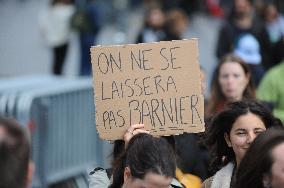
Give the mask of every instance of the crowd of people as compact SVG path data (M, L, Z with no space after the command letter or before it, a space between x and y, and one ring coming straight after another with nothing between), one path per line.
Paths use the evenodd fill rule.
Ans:
M179 153L177 153L177 145L175 136L164 136L159 138L155 138L149 134L142 124L131 125L125 133L124 140L116 140L114 146L112 167L108 169L98 168L94 169L90 174L90 188L109 187L115 188L130 187L172 187L189 188L194 187L211 188L260 187L271 187L275 188L284 186L283 172L284 164L282 159L283 149L284 128L282 123L279 119L272 115L268 108L255 100L241 100L227 104L223 110L213 116L207 126L205 137L201 137L199 141L203 141L209 153L208 162L209 166L207 179L201 184L200 179L194 177L199 175L189 173L185 173L187 176L180 177L181 168L178 162L179 158ZM194 150L190 150L191 157L199 157ZM160 145L155 143L150 144L154 140L159 140Z
M274 114L284 121L284 112L282 109L284 105L282 100L283 92L279 86L282 75L276 72L282 72L281 64L284 54L284 17L278 9L280 1L264 0L232 0L227 2L207 0L203 2L195 1L189 2L184 0L172 1L149 0L145 1L131 1L127 4L142 4L145 10L144 22L136 36L135 43L143 43L184 39L185 34L190 26L190 19L194 12L198 11L202 11L212 16L222 19L222 24L216 38L216 57L219 61L215 70L208 70L213 72L213 78L207 79L212 81L204 85L210 85L209 103L205 113L211 113L222 108L222 106L231 100L227 95L239 95L242 99L251 98L257 98L263 101L272 109ZM53 73L60 76L63 72L64 66L69 46L69 36L72 29L79 33L81 55L79 70L79 75L91 75L91 68L89 51L90 47L97 44L96 39L104 22L108 16L106 8L111 6L98 0L79 1L69 0L51 0L49 9L41 14L40 25L41 32L47 43L52 48L53 54ZM248 84L234 86L230 84L232 80L240 80L235 76L231 77L226 75L243 74L240 72L233 72L229 73L225 70L231 70L231 67L238 67L238 65L229 65L223 61L242 61L241 65L245 72L245 80L248 80ZM224 89L224 95L220 92ZM240 92L243 94L237 94L234 92ZM234 60L239 57L241 60ZM243 86L247 87L242 91Z
M220 60L213 74L209 97L205 102L205 133L196 134L188 133L173 136L153 137L145 128L143 124L130 125L125 134L123 140L115 140L113 149L111 169L95 168L90 174L89 188L171 188L247 188L251 187L264 188L277 188L284 187L284 126L284 92L282 81L284 77L284 18L272 1L265 1L256 7L252 0L233 0L230 7L221 7L209 0L206 3L209 12L214 16L223 17L224 21L217 38L216 57ZM30 152L30 145L28 135L15 121L0 117L0 187L19 188L28 187L31 181L33 169L33 165L29 158ZM87 24L80 22L84 15L74 9L73 1L61 0L53 0L51 4L52 10L49 15L54 19L54 23L48 22L53 28L53 24L63 26L55 28L62 34L62 38L49 38L54 54L54 74L61 74L64 61L68 47L68 40L64 34L70 32L66 23L72 22L73 26L80 30L80 37L82 44L82 62L80 70L80 75L87 75L91 73L89 58L84 55L93 44L100 25L95 19L96 8ZM184 5L186 1L177 1L173 4L168 1L147 1L148 9L145 14L144 24L137 36L136 43L142 43L183 39L183 35L188 27L189 11ZM43 34L47 37L55 31L43 25ZM56 16L60 16L57 11L65 10L61 24Z
M224 17L224 21L221 27L217 38L216 55L219 61L213 75L209 96L205 103L205 115L206 129L205 133L197 134L186 133L166 138L170 147L175 150L176 167L174 176L165 175L173 179L164 187L191 187L214 188L257 187L284 187L284 179L279 170L284 168L281 157L283 153L281 135L283 138L283 114L284 110L282 97L284 93L280 86L283 69L282 61L284 57L282 16L278 11L276 5L270 1L263 1L263 4L256 6L252 0L233 0L231 9L222 11L218 9L219 13L215 12L218 17ZM189 22L186 9L176 6L172 9L154 6L149 9L145 16L145 23L138 36L137 43L182 39ZM113 163L110 169L96 169L90 173L90 187L127 187L127 180L126 175L131 166L123 160L122 155L113 155ZM147 134L143 126L131 125L125 134L125 137L136 137L137 133ZM114 145L114 153L127 152L130 145L129 139L119 140L120 146ZM132 176L133 183L141 182L140 187L156 187L148 184L146 176ZM113 180L120 173L120 185L114 186ZM117 164L124 164L124 170L117 171ZM102 176L107 177L107 181L100 181ZM140 171L150 172L146 168ZM262 144L266 148L261 150ZM160 176L160 171L155 173ZM209 5L212 1L206 1ZM136 155L137 159L142 156Z

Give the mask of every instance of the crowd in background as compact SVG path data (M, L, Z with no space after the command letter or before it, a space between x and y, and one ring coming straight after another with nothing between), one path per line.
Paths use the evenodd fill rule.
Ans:
M144 22L140 30L136 36L136 43L142 43L184 39L184 35L190 25L190 18L197 12L204 12L209 15L223 20L217 37L216 50L215 48L216 58L220 60L215 70L209 70L213 72L213 76L210 83L204 84L210 87L208 108L206 110L207 113L218 112L228 102L234 101L236 97L240 99L252 98L258 98L265 102L273 111L275 115L284 121L284 102L282 98L283 92L279 84L282 77L281 70L281 62L283 58L284 50L283 42L284 38L284 18L278 8L282 6L281 1L261 0L256 1L248 0L216 1L211 0L199 1L187 1L183 0L173 1L162 1L154 0L136 1L122 1L126 3L120 7L127 6L134 7L143 6L145 11ZM69 42L68 37L72 29L79 33L80 47L80 57L79 75L91 75L91 68L89 51L90 47L97 44L97 35L106 21L109 15L106 7L111 6L98 0L77 1L67 0L52 0L47 11L41 14L40 25L42 35L53 50L53 73L57 75L61 75L68 50ZM231 83L234 78L224 77L229 73L225 70L231 70L240 66L225 63L230 61L234 61L235 58L241 58L235 62L240 62L244 72L244 80L239 83ZM115 17L120 25L124 25L126 21L123 13ZM227 96L229 95L240 95L238 96ZM232 71L231 74L237 74ZM245 86L244 93L242 91ZM239 89L241 91L233 91Z
M276 126L284 122L284 103L282 97L284 93L280 85L284 63L280 64L284 57L284 18L278 9L280 3L276 1L256 1L248 0L216 1L210 0L202 1L168 1L148 0L143 2L145 9L144 23L137 34L136 43L143 43L184 39L184 34L190 25L190 18L197 12L202 11L209 15L223 20L217 39L216 56L219 61L215 69L210 86L210 92L205 104L205 116L207 133L201 135L185 133L174 137L175 149L177 156L177 170L174 177L181 183L188 184L187 187L200 187L202 181L206 180L202 186L207 187L237 187L236 174L236 169L240 164L245 153L237 151L241 144L231 140L242 134L247 134L251 131L255 135L248 141L247 148L257 135L270 127ZM262 106L247 102L234 104L235 101L259 100ZM269 113L273 113L280 121L275 120ZM228 179L223 186L221 179L225 179ZM142 2L133 1L134 6ZM251 122L251 127L247 126L245 122ZM241 129L235 128L235 124L240 125ZM110 186L115 188L116 181ZM104 186L112 184L108 180L109 184L99 185ZM231 102L235 105L227 107ZM263 105L270 111L265 111ZM117 166L114 164L114 173ZM111 171L109 177L113 177ZM206 76L203 71L202 77ZM141 128L134 128L135 131ZM97 174L96 170L92 173ZM92 182L94 187L96 183Z
M282 82L284 78L284 18L279 8L283 8L283 2L268 0L235 0L229 1L215 0L193 1L179 0L175 1L167 0L154 0L136 1L132 0L129 6L144 6L145 11L144 22L137 36L136 43L143 43L184 39L184 34L190 25L191 15L201 11L209 15L224 20L217 37L216 56L219 61L214 72L211 83L202 85L209 85L210 92L205 104L205 117L206 129L205 133L197 134L186 133L181 135L159 138L155 138L148 134L143 125L131 125L124 136L124 140L114 141L113 161L111 169L96 168L90 174L90 187L120 188L141 187L180 187L229 188L270 187L275 188L284 187L284 160L284 134L283 130L284 116L284 88ZM91 46L97 44L96 37L103 25L105 12L101 9L100 1L90 0L83 1L61 0L52 0L47 11L41 14L40 25L42 35L50 46L53 52L53 74L61 75L68 50L69 42L68 36L72 30L76 30L79 34L81 54L79 75L91 75L90 55L89 50ZM0 149L6 152L9 145L13 145L14 141L5 136L7 131L4 125L9 124L9 120L0 120ZM203 73L201 77L207 76Z

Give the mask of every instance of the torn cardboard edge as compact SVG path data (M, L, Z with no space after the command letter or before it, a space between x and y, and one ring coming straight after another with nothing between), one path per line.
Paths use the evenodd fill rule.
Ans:
M97 46L91 48L94 95L96 111L96 126L101 139L110 140L122 139L127 129L131 124L144 123L146 128L153 135L157 136L181 134L185 132L190 132L195 133L204 131L204 99L201 90L200 67L198 61L199 56L198 52L197 39L190 40L168 41L149 43L132 44L109 46Z

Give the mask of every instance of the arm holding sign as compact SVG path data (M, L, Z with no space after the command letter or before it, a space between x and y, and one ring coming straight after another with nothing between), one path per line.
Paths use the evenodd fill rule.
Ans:
M144 124L134 124L130 126L127 130L123 137L125 144L125 148L127 147L130 140L133 136L137 134L144 133L150 134L150 132L145 129Z

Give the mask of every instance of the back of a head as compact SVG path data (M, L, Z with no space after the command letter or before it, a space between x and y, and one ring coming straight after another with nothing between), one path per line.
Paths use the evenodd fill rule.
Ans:
M143 133L136 135L131 139L127 148L124 154L118 160L114 168L113 179L113 183L110 188L120 188L123 184L123 172L125 167L129 167L131 172L131 176L134 178L143 179L148 172L150 172L167 177L175 177L175 168L176 168L174 152L172 148L164 138L155 138L151 135Z
M136 178L143 179L147 172L151 172L169 177L174 177L175 173L175 158L174 153L171 147L168 143L164 138L155 138L148 134L141 134L134 138L132 143L130 142L126 157L126 164L130 167L132 175Z
M27 181L27 177L29 161L29 157L30 149L28 137L26 132L16 121L9 119L0 117L0 188L22 188L26 187Z
M284 143L284 132L283 128L273 128L262 133L256 138L252 144L244 157L241 162L237 172L236 179L237 177L236 184L236 188L248 188L253 187L264 188L263 181L263 177L271 172L271 168L273 163L272 150L278 145Z

